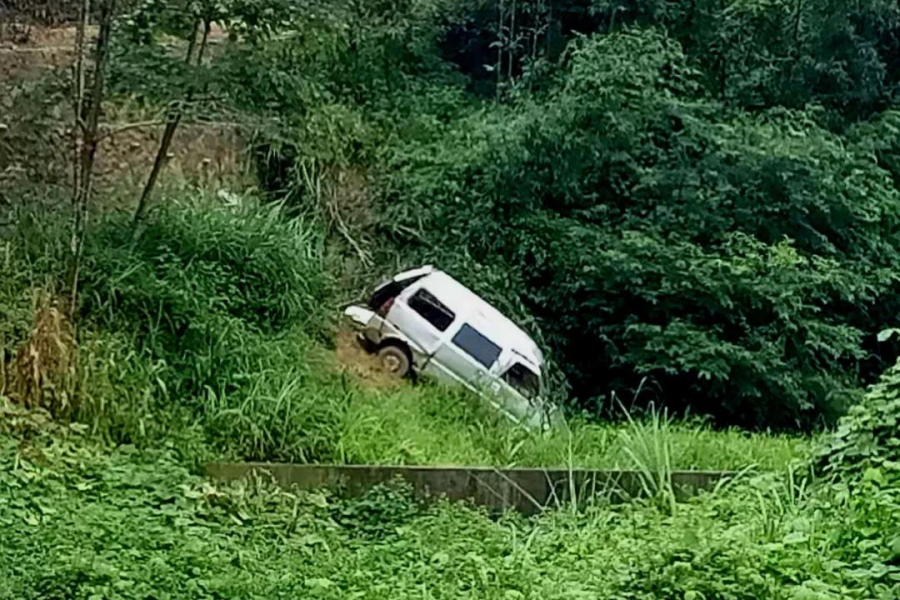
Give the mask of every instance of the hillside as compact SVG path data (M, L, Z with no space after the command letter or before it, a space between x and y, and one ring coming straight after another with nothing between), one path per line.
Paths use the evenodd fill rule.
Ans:
M900 597L900 373L897 329L900 238L899 6L892 2L751 0L96 0L92 2L0 1L0 390L0 600L339 599L893 600ZM341 310L385 276L424 263L439 265L524 327L549 356L548 385L567 418L545 435L515 427L475 395L423 381L394 380L372 366L340 322ZM256 479L228 486L202 477L204 464L221 461L622 469L636 470L646 493L626 498L606 491L547 506L538 516L489 514L466 503L421 503L399 484L351 497L338 488L299 493ZM733 471L721 485L679 502L667 480L677 469Z
M615 416L614 396L668 407L673 413L709 416L719 426L808 431L834 422L898 355L898 341L877 342L880 331L895 326L898 219L896 115L891 102L900 74L895 63L898 14L890 3L856 5L848 13L840 3L590 2L419 0L388 6L355 2L225 2L208 11L173 0L119 3L99 104L92 205L99 210L132 210L136 218L197 186L211 193L258 189L270 199L286 202L290 213L321 222L329 267L340 300L352 299L373 279L425 261L440 265L525 325L553 357L555 389L574 409ZM66 58L56 58L15 82L3 81L6 131L0 139L4 206L68 197L69 159L63 151L72 117ZM73 38L35 33L25 46Z

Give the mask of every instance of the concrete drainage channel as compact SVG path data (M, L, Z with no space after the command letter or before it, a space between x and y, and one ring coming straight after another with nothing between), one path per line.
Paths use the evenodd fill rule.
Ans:
M568 504L573 495L578 499L601 496L619 499L640 496L644 488L641 474L635 471L612 471L553 469L470 467L372 466L336 465L310 465L275 463L218 463L207 466L207 475L219 481L233 481L253 477L269 478L286 489L311 490L322 488L337 488L350 495L360 495L375 486L399 479L410 484L416 496L423 499L446 497L451 500L469 501L494 511L514 509L527 514L534 514L544 509ZM689 471L671 473L671 482L677 498L683 499L701 490L711 489L733 473Z

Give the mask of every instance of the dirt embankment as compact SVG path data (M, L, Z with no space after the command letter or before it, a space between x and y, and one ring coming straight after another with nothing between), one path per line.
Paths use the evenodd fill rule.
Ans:
M69 161L70 133L73 122L71 102L66 92L75 55L75 28L71 26L48 28L31 26L26 36L17 39L6 34L0 41L0 183L18 179L66 182L70 167ZM98 190L138 186L145 180L153 164L164 125L164 114L143 112L111 102L106 106L103 121L103 140L97 156L96 178ZM201 184L217 181L229 181L242 178L246 171L242 140L235 125L228 123L183 123L179 129L167 158L166 172L169 177L182 178Z
M355 332L348 329L341 329L335 337L335 355L339 369L353 376L365 386L373 388L392 388L403 385L404 381L386 372L380 365L376 357L362 349Z

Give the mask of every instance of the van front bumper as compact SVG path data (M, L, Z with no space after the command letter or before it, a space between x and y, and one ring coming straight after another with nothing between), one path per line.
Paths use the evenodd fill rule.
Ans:
M374 316L376 316L374 312L366 308L358 306L351 306L344 310L344 314L354 328L360 331L366 328L369 324Z

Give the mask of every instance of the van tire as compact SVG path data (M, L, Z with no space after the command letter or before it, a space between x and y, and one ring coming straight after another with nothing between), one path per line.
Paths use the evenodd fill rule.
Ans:
M403 348L394 344L390 344L382 347L378 352L378 360L384 370L392 375L402 378L409 376L411 369L411 360L408 352Z

